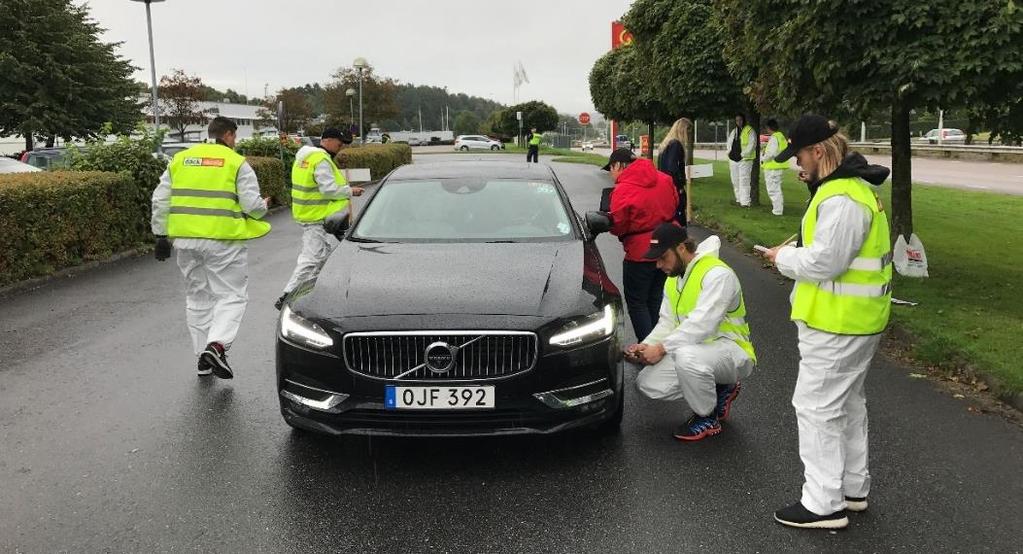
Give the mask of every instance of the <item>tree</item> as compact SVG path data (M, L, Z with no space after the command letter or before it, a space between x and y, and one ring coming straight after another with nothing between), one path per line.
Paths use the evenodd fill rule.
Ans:
M398 113L398 107L396 103L396 93L397 85L393 79L379 77L374 74L373 69L370 65L362 72L362 102L364 123L368 125L395 117ZM356 69L349 67L342 67L332 76L334 81L325 87L324 96L325 112L329 124L337 124L351 119L349 99L345 93L348 88L359 91L359 74ZM358 95L356 93L355 100L353 125L357 125L359 116ZM357 130L363 134L367 130Z
M715 23L713 2L709 0L691 0L684 2L673 0L636 0L623 18L623 22L635 38L634 44L644 60L649 60L648 69L644 72L653 91L668 113L666 124L683 115L693 119L730 118L739 112L746 113L751 125L758 130L760 125L760 115L744 93L743 84L751 82L748 76L731 72L722 54L727 37L722 28ZM759 164L754 164L751 182L751 202L759 205ZM759 158L759 141L756 152ZM691 160L692 151L687 153Z
M535 128L541 133L557 129L558 115L556 109L541 101L535 100L511 106L498 112L496 125L491 125L492 131L504 136L519 136L519 122L517 118L517 112L523 112L522 128L525 133L531 128Z
M606 117L622 121L631 120L638 120L646 123L652 142L655 124L673 121L675 112L669 110L656 90L649 84L650 66L639 49L633 46L624 46L610 51L596 61L589 75L590 92L595 108ZM648 154L652 158L653 147Z
M0 9L0 96L0 135L22 135L27 149L33 149L33 136L72 138L95 137L107 122L112 132L128 132L134 127L142 117L136 84L131 77L136 68L114 52L120 43L103 43L98 39L102 29L89 17L87 7L77 5L70 0L4 0Z
M264 101L263 105L257 112L261 122L277 122L279 132L294 133L304 129L313 117L313 113L305 93L300 88L286 88L280 90L276 96L268 98ZM284 106L283 121L277 121L277 108L279 102L283 102Z
M205 123L210 115L201 105L205 97L204 85L199 77L189 75L180 69L173 69L171 75L162 76L158 87L161 121L166 123L169 128L176 130L180 140L185 142L185 131L189 125Z
M964 3L955 0L864 2L804 2L796 0L721 0L715 4L719 20L730 40L725 44L725 56L734 72L753 67L752 99L760 106L791 114L819 111L837 118L848 116L860 118L876 113L891 114L892 174L892 232L908 236L913 231L911 181L910 116L913 109L975 108L979 105L1009 105L1010 83L1019 83L1023 58L1023 12L1010 0L982 0ZM769 36L763 32L764 22L774 22Z
M456 135L469 134L474 134L479 132L480 122L480 118L474 113L467 110L463 110L456 115L453 125L453 129Z

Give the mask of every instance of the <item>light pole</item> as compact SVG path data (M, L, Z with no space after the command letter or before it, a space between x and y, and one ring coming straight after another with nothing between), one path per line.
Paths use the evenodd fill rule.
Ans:
M155 59L151 18L151 11L150 4L154 2L161 2L165 0L131 0L138 2L144 2L146 7L146 11L151 70L152 89L151 94L155 128L159 132L160 122L157 86L155 66Z
M362 83L363 79L363 72L368 65L367 61L361 57L357 57L353 62L353 66L357 69L359 78L359 105L360 109L359 126L360 144L364 141L365 134L363 124L363 87Z
M350 103L350 121L354 127L354 109L353 104L354 100L354 96L357 92L352 88L348 88L345 93L349 99Z

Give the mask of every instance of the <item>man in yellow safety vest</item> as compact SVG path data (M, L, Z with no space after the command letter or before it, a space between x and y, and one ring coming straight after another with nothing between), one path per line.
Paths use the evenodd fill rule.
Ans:
M713 235L697 246L684 229L672 223L663 223L654 230L645 258L656 260L657 267L668 275L658 321L653 331L639 344L629 346L625 351L625 360L647 366L636 377L637 390L649 398L667 400L686 400L694 413L686 422L674 431L673 436L681 441L696 441L722 432L721 421L728 417L731 407L741 388L741 380L752 374L756 361L748 325L745 320L746 310L739 281L733 270L719 258L720 240Z
M866 511L871 478L868 469L868 431L864 381L890 314L892 258L889 224L886 213L872 185L882 185L889 172L887 168L868 165L862 155L849 152L848 142L834 123L816 114L800 117L789 133L790 144L774 159L782 163L795 155L800 168L806 172L812 198L803 218L798 245L784 245L765 251L764 256L775 263L780 272L796 281L792 297L791 319L797 323L801 361L792 402L797 417L800 456L805 468L801 501L775 512L775 521L792 527L837 529L848 526L847 511Z
M243 156L234 151L237 125L227 117L215 117L208 127L209 136L217 140L215 144L198 144L175 155L153 193L151 227L157 239L156 258L162 262L171 256L171 240L177 251L177 263L184 276L186 295L186 317L194 351L198 358L198 375L205 376L211 373L222 379L233 379L233 369L228 365L226 355L237 334L246 308L248 272L246 240L262 237L270 231L270 224L260 220L267 212L267 201L261 197L256 175Z
M536 127L531 128L531 132L527 140L528 147L527 158L527 163L531 161L534 163L538 163L538 151L542 140L543 134L537 132Z
M295 268L281 295L274 304L280 310L287 296L301 284L317 277L323 265L338 243L323 227L324 220L330 215L350 209L350 198L362 195L364 188L349 186L344 175L335 163L334 158L342 148L352 142L351 134L335 128L326 128L322 134L319 147L304 146L298 150L291 172L292 190L292 216L302 228L302 244Z

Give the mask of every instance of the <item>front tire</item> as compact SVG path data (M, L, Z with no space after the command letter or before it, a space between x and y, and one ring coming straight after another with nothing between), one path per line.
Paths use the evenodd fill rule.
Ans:
M496 145L492 145L490 149L492 150L490 151L495 151L499 150L499 147Z
M468 146L461 146L459 150L463 151L467 151L469 150Z

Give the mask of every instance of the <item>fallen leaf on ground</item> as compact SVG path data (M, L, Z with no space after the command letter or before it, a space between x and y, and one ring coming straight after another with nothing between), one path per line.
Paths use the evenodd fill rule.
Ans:
M909 377L918 379L922 378L926 378L926 374L916 373L911 373L910 372Z

